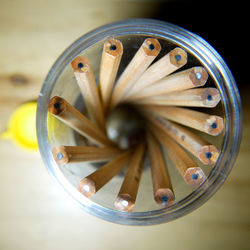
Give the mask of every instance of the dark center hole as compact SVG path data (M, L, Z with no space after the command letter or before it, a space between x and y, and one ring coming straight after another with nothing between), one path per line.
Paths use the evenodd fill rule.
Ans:
M152 44L151 44L148 46L150 50L154 50L155 48L156 47Z
M217 122L216 124L215 122L211 124L211 128L214 129L218 128L217 127Z
M144 125L145 123L143 118L133 105L121 105L111 111L107 118L107 122L106 124L107 130L107 134L110 140L114 142L122 149L127 149L136 146L139 141L141 140L144 135Z
M207 95L207 100L210 101L212 100L212 95L208 94L210 95Z
M175 58L177 62L181 60L181 55L177 55L179 54L175 55Z
M114 51L114 49L115 51L117 47L116 46L116 45L111 45L110 48L110 50Z
M84 64L80 62L79 64L78 62L78 68L81 69L84 67Z
M58 103L54 103L54 108L56 109L60 109L60 104Z
M193 180L197 180L199 176L197 173L193 173L195 174L192 174L192 178Z
M209 159L213 156L212 155L211 152L207 152L206 154L206 158Z

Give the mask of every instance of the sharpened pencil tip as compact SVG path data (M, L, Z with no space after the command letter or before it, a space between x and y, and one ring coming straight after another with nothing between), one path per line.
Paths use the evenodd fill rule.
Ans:
M179 54L175 55L175 58L177 62L181 60L181 55L177 55Z
M66 102L65 101L63 98L56 96L55 96L51 98L49 102L48 109L49 113L51 113L53 115L58 115L64 111L65 109Z
M166 204L168 200L168 197L165 195L164 194L161 198L162 204Z
M211 128L214 129L218 128L217 127L217 123L215 122L211 124Z
M196 79L199 80L201 79L202 75L200 72L197 72L195 75Z
M192 168L188 168L184 176L183 176L185 181L188 185L192 187L196 187L203 183L206 178L205 174L204 173L200 167L190 167Z
M54 108L56 109L60 109L60 105L57 101L55 104L54 102Z
M207 100L210 101L213 99L211 94L207 95Z
M155 193L155 198L156 204L157 202L160 206L165 207L170 205L175 199L175 197L173 191L169 188L159 188Z
M90 189L89 185L85 185L84 184L83 189L85 192L89 192L90 190Z
M206 154L205 154L207 159L210 159L212 156L211 152L206 152Z
M156 47L152 44L148 44L150 45L148 46L150 50L154 50L155 48Z
M128 194L119 194L114 204L117 209L121 211L132 212L135 202L132 197Z
M70 158L67 152L67 151L64 146L58 146L53 148L52 152L54 159L55 160L57 164L62 165L67 164L70 160Z
M78 68L81 69L84 67L84 64L80 62L79 64L78 62Z
M61 160L63 157L63 155L60 151L57 155L58 160Z
M193 173L195 174L192 174L192 178L193 180L197 180L199 176L197 173Z
M129 204L130 203L126 200L121 199L120 203L125 207L127 207Z
M116 44L115 46L114 44L110 46L110 50L114 50L112 51L116 50L117 46L116 48Z
M87 178L85 178L81 180L78 185L78 189L84 196L89 197L93 195L93 194L97 192L96 191L95 183L91 180Z

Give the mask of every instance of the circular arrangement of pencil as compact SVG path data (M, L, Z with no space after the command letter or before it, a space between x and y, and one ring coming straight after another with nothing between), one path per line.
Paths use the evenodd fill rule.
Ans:
M220 101L220 95L218 90L214 87L203 88L209 76L204 67L198 66L183 70L178 70L188 62L186 51L178 47L168 52L158 60L153 62L161 51L161 46L158 39L147 37L119 77L116 77L123 53L123 45L119 40L112 38L104 43L97 85L94 74L88 58L79 56L72 61L73 71L87 110L86 114L81 113L69 103L61 97L55 96L50 100L48 112L86 138L89 144L84 146L74 146L60 145L52 149L53 156L57 164L63 165L73 162L100 162L104 164L88 176L83 176L78 187L79 191L87 197L92 196L114 177L127 168L121 187L114 202L116 209L127 212L131 212L135 204L139 185L145 163L145 158L149 158L155 202L161 206L165 207L174 202L175 197L164 155L167 154L187 185L196 187L202 184L206 179L205 174L193 158L197 158L203 165L215 164L220 152L216 147L188 128L201 131L215 137L224 131L223 117L200 112L189 107L214 108ZM136 113L131 120L127 120L123 108L130 114ZM114 125L120 122L124 135L121 135L121 131Z

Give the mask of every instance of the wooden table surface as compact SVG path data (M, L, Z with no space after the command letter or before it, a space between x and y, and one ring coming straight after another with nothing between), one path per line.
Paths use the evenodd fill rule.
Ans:
M250 178L249 156L250 148L250 88L242 89L242 94L244 110L244 125L243 138L239 155L230 176L220 190L203 206L185 217L169 223L150 227L130 227L118 225L103 221L85 213L74 203L70 201L49 176L38 153L27 152L17 147L10 141L0 141L0 250L19 249L37 249L41 250L50 249L108 249L179 249L191 250L200 249L250 249ZM69 1L59 0L54 1L42 0L35 1L29 0L18 1L2 0L0 6L0 131L5 130L10 113L23 102L36 99L44 79L50 67L63 50L77 38L88 31L103 24L113 21L133 17L146 17L151 15L157 4L143 1L103 1L89 0L85 1L73 0Z

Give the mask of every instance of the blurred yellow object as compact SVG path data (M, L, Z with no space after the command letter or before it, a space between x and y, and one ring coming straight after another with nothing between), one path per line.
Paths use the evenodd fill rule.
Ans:
M36 113L37 103L35 102L29 102L20 106L14 111L9 120L8 125L7 131L3 132L0 136L1 136L1 139L12 139L15 143L23 148L29 149L32 150L37 150L38 148L36 132Z

